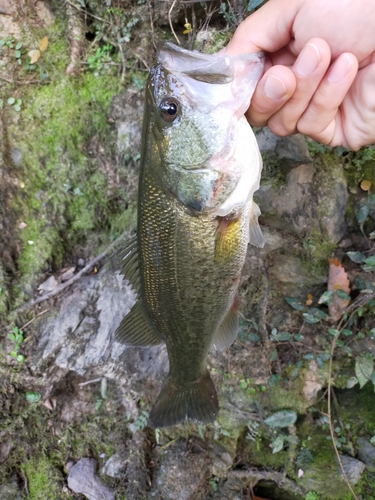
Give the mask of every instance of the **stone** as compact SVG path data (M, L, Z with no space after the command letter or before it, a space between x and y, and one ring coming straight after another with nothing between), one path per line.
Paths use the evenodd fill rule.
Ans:
M107 476L120 479L124 478L127 462L126 463L127 457L126 453L117 452L109 458L105 464L102 469L102 473Z
M270 152L275 154L279 159L291 166L300 164L301 163L311 163L312 159L307 147L306 141L302 135L298 134L287 137L279 137L272 133L267 126L256 133L256 136L259 148L262 153Z
M361 461L365 463L366 466L371 473L375 473L375 448L365 437L361 437L357 439L358 451L358 457Z
M52 275L45 281L39 285L38 290L40 292L46 293L52 291L58 286L58 282L54 276Z
M304 395L307 401L314 399L317 395L317 393L321 390L323 386L323 382L322 378L318 375L318 366L314 360L309 363L309 369L305 373L305 380L303 390Z
M173 444L164 450L159 449L159 455L158 459L159 465L154 472L153 481L149 496L150 499L177 500L203 500L207 498L207 481L210 476L209 461L204 450L198 446L197 449L202 451L194 452L187 447L186 442L181 440Z
M342 455L340 456L345 473L350 483L354 485L357 484L360 479L362 474L364 471L366 466L363 462L347 455ZM340 475L342 475L341 467L340 469Z
M114 491L102 483L96 473L97 462L95 459L83 458L69 469L68 480L68 487L75 493L80 493L90 500L114 500Z
M17 483L17 479L15 476L12 481L2 485L0 485L0 499L3 500L21 500L23 497L22 493Z

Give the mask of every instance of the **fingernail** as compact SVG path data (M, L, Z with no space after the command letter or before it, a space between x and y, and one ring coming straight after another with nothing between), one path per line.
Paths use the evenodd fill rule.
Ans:
M295 62L294 69L298 75L302 77L306 77L310 75L318 66L321 60L319 52L317 48L314 44L307 44L303 49Z
M267 97L274 100L278 100L282 98L286 95L286 88L282 80L278 77L271 75L269 75L266 80L264 86L264 91Z
M352 66L352 61L348 54L342 54L332 66L328 72L327 77L327 81L330 83L337 83L344 79L350 71Z

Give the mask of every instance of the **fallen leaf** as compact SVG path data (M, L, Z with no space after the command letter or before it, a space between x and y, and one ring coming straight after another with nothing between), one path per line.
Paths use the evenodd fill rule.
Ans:
M53 409L53 405L50 399L49 398L45 400L43 404L46 407L52 411Z
M348 305L350 301L345 298L339 297L336 293L339 289L349 295L350 293L350 283L346 272L340 261L337 259L329 259L328 291L333 293L331 302L328 305L330 316L332 321L337 321L342 315L345 309Z
M44 51L47 49L48 45L48 37L44 37L39 43L39 50L43 52Z
M361 189L364 191L369 191L369 190L371 186L371 181L365 180L363 180L360 184Z
M30 64L33 64L39 60L41 53L38 49L34 50L31 50L28 54L28 55L30 58Z
M21 229L23 229L27 227L27 224L24 222L20 222L18 227Z

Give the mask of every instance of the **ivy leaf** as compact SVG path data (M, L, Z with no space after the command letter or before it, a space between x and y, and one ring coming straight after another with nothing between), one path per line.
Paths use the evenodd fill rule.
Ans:
M273 335L272 336L272 340L282 341L286 341L290 340L291 336L291 333L287 332L280 332Z
M305 304L302 303L302 302L295 298L291 297L285 297L285 299L288 303L290 305L295 309L299 311L303 311L306 309Z
M303 315L305 319L306 322L310 324L318 323L320 320L320 318L319 318L313 314L309 313L303 313Z
M330 303L332 299L333 293L332 291L325 291L321 296L318 301L318 304L321 304Z
M368 354L363 356L357 356L355 364L355 372L361 389L369 381L372 375L373 371L373 367L374 363L371 355Z
M351 299L350 295L348 295L345 291L341 289L337 289L335 292L338 298L350 301Z
M354 252L347 252L347 256L354 262L357 263L361 263L365 260L365 256L362 252L356 251Z
M369 214L370 210L368 206L367 205L363 205L358 211L357 216L358 223L361 224L366 220Z
M346 388L350 389L351 388L355 386L359 381L358 381L357 377L351 377L347 380L346 384Z
M282 450L284 445L284 437L282 436L278 436L277 438L272 441L272 453L276 453Z
M280 428L287 427L295 423L297 419L297 415L295 411L291 410L282 410L273 414L267 418L264 422L271 427L278 427Z

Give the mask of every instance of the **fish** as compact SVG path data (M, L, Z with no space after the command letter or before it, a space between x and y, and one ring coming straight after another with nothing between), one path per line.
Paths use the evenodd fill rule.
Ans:
M210 423L217 417L219 409L217 392L207 367L206 359L210 349L224 349L234 341L238 332L238 288L249 242L257 246L263 246L263 237L258 223L259 209L253 200L253 194L259 188L262 160L254 134L244 115L249 106L252 94L263 71L264 57L262 53L240 55L235 57L190 51L167 42L159 50L147 82L142 132L141 157L138 198L137 234L125 244L118 257L120 270L137 294L137 301L116 330L115 339L130 346L146 347L166 344L169 361L169 373L150 412L149 427L158 428L189 422Z

